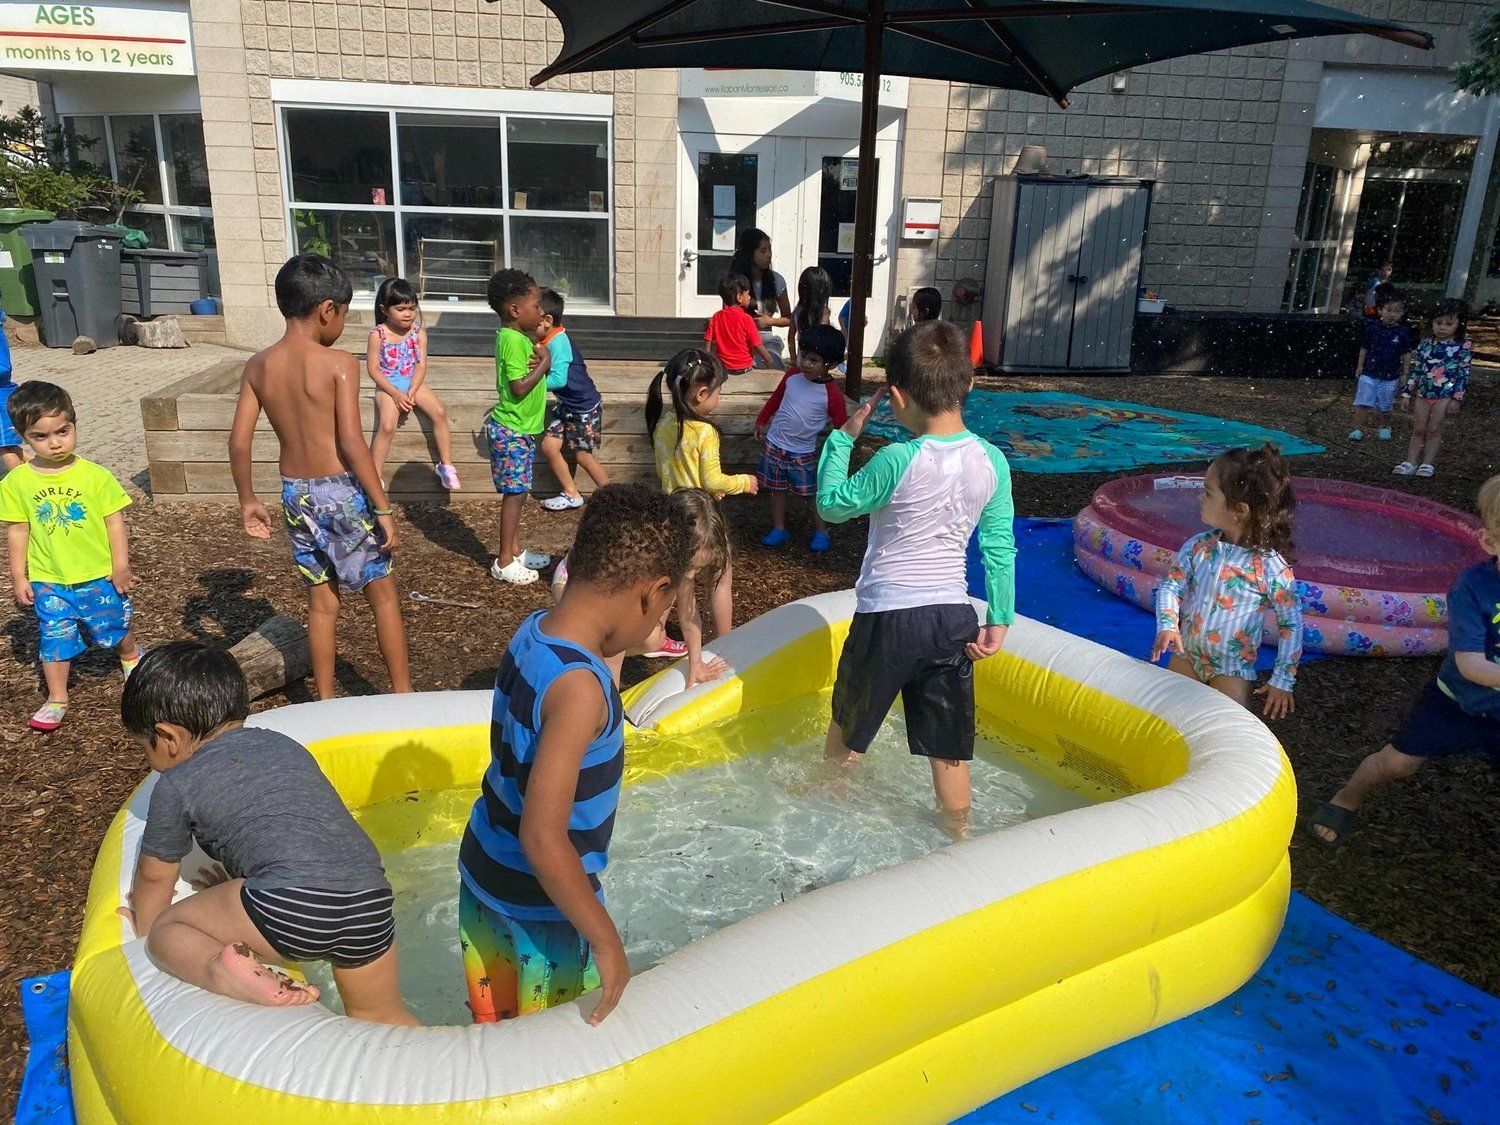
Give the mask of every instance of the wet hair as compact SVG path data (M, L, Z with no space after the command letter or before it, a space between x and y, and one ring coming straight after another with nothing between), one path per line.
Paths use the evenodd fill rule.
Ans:
M565 306L565 297L555 289L550 287L543 287L539 299L541 308L544 314L551 317L556 326L562 326Z
M1429 331L1431 327L1431 322L1444 317L1455 317L1458 323L1453 338L1458 341L1463 341L1467 335L1468 305L1465 301L1455 298L1449 298L1441 301L1431 316L1429 323Z
M697 579L705 581L710 587L715 586L730 563L731 551L728 529L720 504L705 489L687 488L672 493L669 500L689 517L691 524L691 538L690 565L700 551L707 549L710 557L698 570Z
M1376 287L1375 296L1375 306L1378 310L1389 304L1400 304L1404 306L1408 303L1405 293L1386 282Z
M126 681L120 703L121 719L127 730L138 737L152 738L159 723L178 725L200 740L225 723L244 720L249 713L249 694L246 678L229 651L195 641L176 641L149 650Z
M504 310L507 305L526 296L537 284L530 274L518 269L501 269L491 276L487 284L486 299L492 310L504 321L506 315Z
M806 330L799 340L799 350L816 355L832 368L843 362L846 355L847 345L844 334L834 326L820 324Z
M666 397L670 396L678 426L678 442L685 422L699 419L689 405L689 400L694 391L701 387L718 388L726 381L727 374L721 362L715 357L700 348L689 348L678 352L653 379L648 390L645 416L647 437L654 437L656 428L664 413Z
M904 330L891 345L886 358L887 383L892 387L899 388L928 416L961 408L971 387L974 373L963 332L955 323L937 320L920 322Z
M278 309L286 319L307 319L325 302L330 302L339 307L347 307L352 300L353 289L348 277L327 258L316 254L298 254L285 262L276 275L274 288Z
M943 305L943 299L940 291L933 287L921 287L914 292L911 299L911 303L914 321L936 320L940 318Z
M31 380L19 384L12 393L7 406L8 414L15 429L24 437L28 430L44 417L60 412L69 422L76 423L76 412L70 396L66 390L53 383L36 380Z
M770 241L769 236L761 229L752 227L741 232L736 241L736 248L731 259L729 270L733 273L739 273L747 279L751 293L757 302L763 301L772 303L776 301L775 283L770 266L763 273L758 292L754 280L753 258L761 244Z
M747 277L739 273L731 272L724 275L719 282L718 290L724 307L737 306L739 294L750 291L750 283Z
M686 508L661 491L643 485L611 484L597 489L585 505L568 559L569 584L588 583L610 593L664 577L675 587L689 569L695 549L692 518Z
M375 319L378 324L384 324L390 309L400 305L419 305L418 294L410 282L403 278L391 277L383 281L377 291L374 304Z
M1295 500L1290 472L1277 445L1269 442L1256 450L1240 447L1227 450L1214 461L1209 470L1216 473L1219 487L1228 505L1245 504L1248 510L1241 546L1258 551L1275 551L1290 559L1292 548L1292 518Z
M1494 535L1500 535L1500 475L1495 475L1488 479L1479 489L1477 501L1477 512L1484 527Z
M818 266L810 266L803 271L798 280L798 305L795 311L798 332L805 334L822 325L828 315L832 291L831 278L826 270Z

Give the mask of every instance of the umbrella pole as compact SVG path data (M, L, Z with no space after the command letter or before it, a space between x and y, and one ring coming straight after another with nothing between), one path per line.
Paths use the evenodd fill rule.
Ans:
M885 19L885 0L870 0L865 42L855 219L855 238L851 282L851 300L845 393L857 402L860 397L866 326L866 306L872 285L878 179L875 156Z

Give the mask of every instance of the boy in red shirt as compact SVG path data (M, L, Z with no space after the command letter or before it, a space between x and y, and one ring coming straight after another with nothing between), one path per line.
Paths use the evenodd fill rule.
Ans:
M777 364L762 342L756 321L747 310L751 303L750 282L742 274L730 273L722 278L719 288L724 307L710 319L705 334L709 352L721 361L729 375L743 374L753 369L757 357L765 368L775 368Z

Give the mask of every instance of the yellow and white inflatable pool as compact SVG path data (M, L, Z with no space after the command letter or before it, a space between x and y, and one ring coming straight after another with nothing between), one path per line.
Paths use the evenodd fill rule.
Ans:
M1065 1063L1199 1009L1233 991L1261 965L1280 930L1289 892L1288 844L1296 805L1291 767L1263 724L1210 689L1024 618L1011 630L1005 653L977 666L980 726L1031 747L1059 769L1108 784L1127 796L967 840L897 867L820 889L697 941L635 977L619 1010L598 1030L583 1023L588 999L499 1026L402 1029L353 1022L318 1006L265 1010L204 993L158 972L115 913L128 889L151 784L145 781L109 829L96 864L73 977L69 1037L75 1104L81 1122L373 1122L580 1121L599 1122L944 1121ZM674 669L626 695L633 721L627 781L707 764L731 751L692 733L730 715L786 701L830 684L853 605L852 593L821 595L771 611L715 646L740 676L685 693ZM290 707L254 718L308 744L347 803L357 808L417 789L475 785L488 757L489 692L352 699Z

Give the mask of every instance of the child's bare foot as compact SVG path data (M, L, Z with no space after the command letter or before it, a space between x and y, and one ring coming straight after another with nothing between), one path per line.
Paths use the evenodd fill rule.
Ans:
M944 829L955 841L961 841L967 839L970 833L970 808L956 809L942 808L941 812Z
M247 944L228 944L209 967L209 977L215 991L229 997L267 1006L295 1006L315 1002L319 996L318 988L291 979L261 962Z

